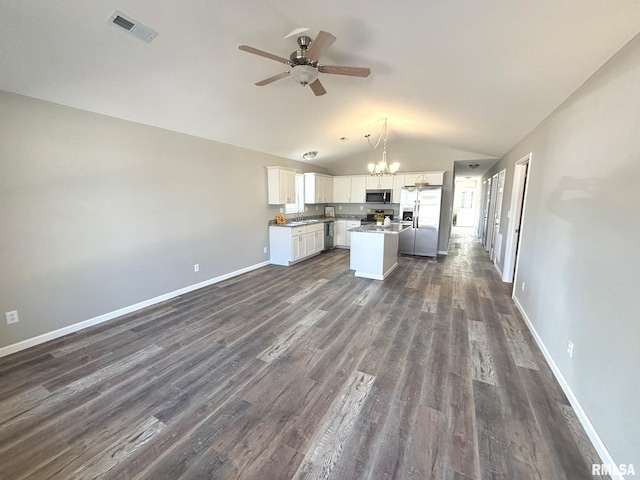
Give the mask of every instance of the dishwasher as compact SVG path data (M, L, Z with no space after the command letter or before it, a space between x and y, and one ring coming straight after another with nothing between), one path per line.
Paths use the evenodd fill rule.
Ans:
M328 251L334 247L335 223L334 221L328 221L324 223L324 247L323 251Z

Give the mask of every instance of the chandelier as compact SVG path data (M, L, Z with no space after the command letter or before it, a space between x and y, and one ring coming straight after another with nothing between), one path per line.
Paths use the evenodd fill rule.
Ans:
M376 164L374 163L369 163L368 166L369 173L373 176L395 175L399 169L400 164L396 161L390 165L387 162L387 155L386 146L388 139L387 124L387 120L385 117L383 129L376 143L372 148L376 149L381 141L383 142L382 160ZM369 141L370 135L366 135L367 140Z

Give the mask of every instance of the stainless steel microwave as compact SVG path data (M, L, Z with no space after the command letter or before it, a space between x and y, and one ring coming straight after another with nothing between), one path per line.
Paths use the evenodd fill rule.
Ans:
M366 203L380 203L387 204L391 203L392 198L391 196L392 190L388 189L378 189L374 190L366 190Z

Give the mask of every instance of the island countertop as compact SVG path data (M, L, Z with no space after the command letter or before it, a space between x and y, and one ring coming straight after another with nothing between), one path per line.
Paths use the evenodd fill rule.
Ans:
M372 233L393 234L397 235L404 230L410 227L412 225L409 223L393 223L388 226L381 226L372 224L368 225L364 225L348 230L353 233L355 232L362 233Z

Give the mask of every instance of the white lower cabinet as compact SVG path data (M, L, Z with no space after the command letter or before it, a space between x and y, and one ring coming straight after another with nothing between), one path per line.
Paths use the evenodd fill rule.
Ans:
M350 247L351 243L351 232L348 230L359 227L361 224L361 220L336 220L335 225L335 245L343 248Z
M319 253L324 249L324 222L319 222L318 224L293 227L269 226L270 248L270 260L272 264L288 266L296 262Z

